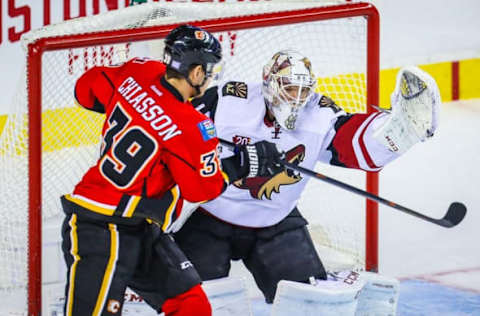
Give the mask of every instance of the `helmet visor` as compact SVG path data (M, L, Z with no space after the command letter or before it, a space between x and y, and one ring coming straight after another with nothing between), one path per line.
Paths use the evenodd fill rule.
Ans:
M214 81L218 81L222 79L225 68L225 64L224 61L221 61L217 63L206 63L206 64L204 68L205 73L208 78L212 77Z

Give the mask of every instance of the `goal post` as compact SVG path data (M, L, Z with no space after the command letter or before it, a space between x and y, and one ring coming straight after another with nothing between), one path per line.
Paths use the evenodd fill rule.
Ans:
M120 20L124 10L138 11L151 9L155 6L164 8L162 19L148 23L142 22L130 27L119 26L88 29L89 17L70 22L85 26L82 33L65 31L56 33L55 25L27 39L27 58L26 73L27 131L26 154L27 160L28 210L17 210L28 212L27 218L28 232L27 271L28 315L40 315L42 308L42 226L45 220L45 204L49 202L45 199L53 199L73 189L74 181L56 189L51 189L57 179L48 184L48 196L45 180L51 170L44 167L47 160L60 169L54 178L69 177L68 165L75 169L77 162L62 151L64 147L71 147L73 152L92 145L96 149L99 133L92 135L80 147L62 144L54 145L47 144L46 138L57 131L61 138L70 141L77 136L61 136L62 131L58 131L56 126L71 120L68 113L58 121L52 122L47 120L56 113L49 103L59 103L65 107L71 101L52 95L57 92L73 95L70 85L63 83L74 78L58 78L55 68L55 57L45 55L59 51L65 56L76 50L96 47L90 58L81 70L103 62L105 64L125 61L125 56L121 57L109 55L125 50L122 54L130 57L136 43L146 43L164 38L174 27L187 22L205 29L223 38L222 44L226 61L226 72L233 76L240 74L245 76L245 80L260 80L261 73L257 66L261 54L265 64L269 50L278 51L282 43L294 42L304 35L309 37L301 40L300 46L315 45L311 48L299 47L299 51L311 58L314 69L318 65L320 70L319 85L322 92L329 95L348 111L355 112L374 111L369 105L379 105L379 18L377 10L372 4L359 2L328 5L309 2L287 3L253 3L229 4L191 3L187 4L165 3L144 4L110 13ZM362 251L363 268L370 271L378 271L378 206L375 202L362 200L364 213L361 209L347 210L351 213L361 213L364 218L364 243ZM323 21L337 21L333 27L337 28L344 24L361 25L359 30L348 30L331 53L326 51L337 34L324 26ZM367 192L378 194L378 173L367 173L365 183ZM4 154L2 147L6 141L9 149L19 142L12 140L3 140L0 144L0 160ZM356 50L351 61L346 56L344 61L335 59L349 50ZM83 118L90 124L102 125L103 118ZM199 7L209 11L198 18ZM66 165L62 168L56 159L65 160ZM113 46L109 53L107 48L100 53L100 47ZM322 43L311 43L317 35ZM69 22L64 22L62 27L69 30ZM321 56L308 56L318 50ZM323 55L336 61L321 60ZM73 153L81 160L83 154ZM354 47L354 41L364 42ZM241 10L241 15L234 14L235 10ZM228 79L243 79L236 77L224 77ZM90 162L96 160L90 153ZM78 181L79 175L70 177ZM277 33L286 37L274 37ZM0 200L0 213L3 206ZM245 73L251 70L253 75ZM57 148L63 148L58 154ZM77 70L79 76L83 71Z

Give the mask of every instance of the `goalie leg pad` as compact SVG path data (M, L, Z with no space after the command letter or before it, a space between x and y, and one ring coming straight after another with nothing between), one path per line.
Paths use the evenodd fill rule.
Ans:
M358 296L365 283L358 273L351 271L345 271L337 274L333 277L329 275L328 280L315 280L315 285L283 280L279 283L272 310L272 316L311 315L334 316L334 315L351 316L355 315L358 300Z
M245 278L235 277L227 277L203 282L202 286L209 300L212 307L212 316L252 316L252 311L250 301L248 297L248 291Z
M399 282L397 279L370 272L361 272L360 274L366 283L358 298L357 310L354 316L380 315L391 316L396 315L396 312L399 294Z

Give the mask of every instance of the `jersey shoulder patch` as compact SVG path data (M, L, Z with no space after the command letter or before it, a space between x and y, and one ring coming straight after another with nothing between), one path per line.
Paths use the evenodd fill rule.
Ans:
M248 87L246 83L242 82L230 81L225 84L222 89L222 96L232 96L240 98L247 99L248 95Z
M332 109L334 113L336 113L342 110L332 99L326 96L322 95L318 103L318 104L321 108L323 107L327 107Z
M215 127L213 123L210 119L207 119L197 124L198 129L199 129L204 141L207 141L217 136Z

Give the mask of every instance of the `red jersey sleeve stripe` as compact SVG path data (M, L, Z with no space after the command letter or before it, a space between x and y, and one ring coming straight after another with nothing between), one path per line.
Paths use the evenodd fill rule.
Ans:
M367 114L356 114L354 115L342 125L338 128L335 136L332 142L332 144L338 155L338 160L347 167L351 168L362 169L368 171L377 171L380 169L373 162L370 156L363 140L365 132L369 125L378 114L376 113L371 115Z
M357 158L360 168L367 171L377 171L381 169L381 167L377 166L374 162L369 153L366 147L364 139L365 133L370 125L378 115L382 114L380 113L375 113L369 116L365 121L360 128L356 133L353 142L353 146L354 146Z

